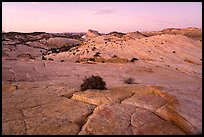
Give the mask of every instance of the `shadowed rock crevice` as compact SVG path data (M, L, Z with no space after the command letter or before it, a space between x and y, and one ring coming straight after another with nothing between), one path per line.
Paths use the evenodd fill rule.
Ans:
M80 126L80 131L78 132L78 136L79 134L82 130L83 127L91 116L93 115L95 109L93 109L86 117L84 120L77 124Z

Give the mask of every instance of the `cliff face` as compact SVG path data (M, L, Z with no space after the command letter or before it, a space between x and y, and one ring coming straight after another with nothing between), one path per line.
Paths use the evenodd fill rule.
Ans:
M92 30L90 28L86 34L86 37L96 37L101 35L97 32L99 31Z

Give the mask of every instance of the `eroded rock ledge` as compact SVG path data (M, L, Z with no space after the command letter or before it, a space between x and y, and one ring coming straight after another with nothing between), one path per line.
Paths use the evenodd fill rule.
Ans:
M2 82L2 97L3 95L2 110L3 134L14 134L12 135L21 134L43 134L47 135L50 134L79 135L96 135L100 134L105 135L109 134L118 135L130 134L134 135L143 134L165 135L188 134L198 134L202 132L191 123L185 113L181 111L182 107L176 97L166 93L162 88L153 86L147 86L137 85L112 88L108 90L101 91L97 90L89 90L82 92L72 89L66 88L66 85L50 85L47 83L30 82L20 83L8 83Z

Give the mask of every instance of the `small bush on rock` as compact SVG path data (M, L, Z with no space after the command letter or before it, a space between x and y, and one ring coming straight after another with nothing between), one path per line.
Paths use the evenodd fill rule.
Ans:
M46 60L47 59L43 56L42 55L42 60Z
M132 62L139 60L138 58L133 58L129 61Z
M88 89L96 89L103 90L107 89L106 86L105 80L104 82L103 80L104 79L99 76L95 76L93 75L87 78L86 76L85 79L82 81L84 81L82 85L81 86L81 91L84 91Z
M123 79L123 82L126 84L134 84L134 78L130 77L131 78L127 78Z
M95 59L94 58L90 58L89 61L91 61L95 62Z

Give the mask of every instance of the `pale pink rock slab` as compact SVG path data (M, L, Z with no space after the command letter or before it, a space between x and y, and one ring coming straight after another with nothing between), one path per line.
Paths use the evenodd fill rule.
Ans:
M166 100L157 95L149 93L137 93L135 94L131 97L122 101L121 103L123 104L127 104L132 105L138 107L145 108L153 112L160 107L166 104L167 102Z
M82 128L82 129L79 133L79 135L125 135L132 134L132 132L130 128L130 118L135 109L135 107L129 106L129 107L126 105L116 103L114 104L104 104L99 106L95 109L93 113Z

